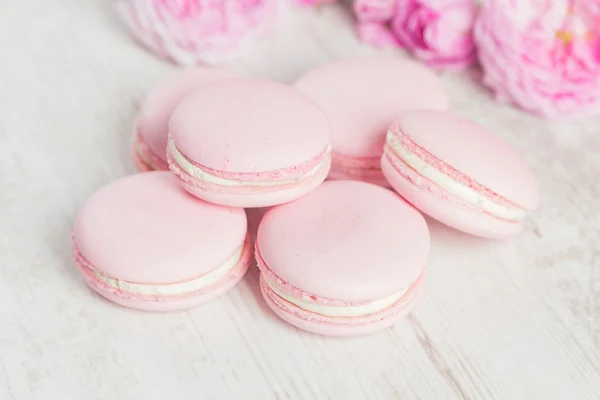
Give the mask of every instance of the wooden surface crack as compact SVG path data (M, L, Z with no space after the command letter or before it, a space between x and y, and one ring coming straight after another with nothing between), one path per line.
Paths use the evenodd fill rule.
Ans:
M443 378L453 389L456 394L458 399L465 400L469 400L469 399L459 380L440 355L434 344L425 330L415 316L411 314L407 317L411 324L416 334L418 340L423 350L432 364Z

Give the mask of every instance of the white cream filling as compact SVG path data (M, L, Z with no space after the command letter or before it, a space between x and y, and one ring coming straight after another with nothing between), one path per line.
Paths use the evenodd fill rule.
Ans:
M272 181L250 181L234 180L222 178L213 175L192 164L176 147L173 140L169 137L169 148L175 162L185 171L194 178L207 182L223 186L256 186L261 187L278 186L296 182L296 181L305 179L314 175L318 172L322 165L322 163L318 164L305 174L296 179Z
M489 214L510 221L522 221L526 216L527 212L523 209L502 204L496 202L475 191L469 187L459 183L450 177L439 171L434 167L428 164L416 155L407 150L393 134L388 132L386 142L403 161L421 175L434 183L451 194L469 203L479 207Z
M185 282L159 285L160 284L147 284L135 283L109 277L96 270L90 270L97 279L112 288L121 290L126 292L144 295L173 296L181 295L193 292L210 286L218 282L222 279L233 269L240 259L244 248L243 244L224 264L207 274L199 278Z
M348 306L326 305L306 301L295 297L280 290L265 277L265 281L269 287L274 292L280 297L304 310L320 314L325 316L336 317L360 317L376 313L385 309L391 306L397 302L408 292L409 288L407 288L381 299L375 300L363 305L355 306Z

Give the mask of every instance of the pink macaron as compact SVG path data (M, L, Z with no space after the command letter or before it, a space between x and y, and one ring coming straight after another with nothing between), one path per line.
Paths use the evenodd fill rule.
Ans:
M515 234L521 230L528 211L536 209L539 203L539 192L536 180L528 165L510 145L481 126L446 112L420 110L404 112L389 129L382 164L383 173L396 191L423 212L445 224L467 233L487 238L501 238Z
M74 259L86 282L92 289L112 302L132 308L155 311L181 310L204 303L223 294L236 285L246 272L251 259L252 247L246 233L247 225L244 209L224 207L207 203L190 195L181 188L173 175L166 171L156 171L123 178L108 185L94 194L78 212L73 231Z
M329 178L359 180L383 185L387 185L380 168L380 160L383 150L387 128L401 110L420 108L446 110L449 104L441 82L433 72L420 64L410 61L394 59L374 59L370 58L338 62L309 72L298 80L295 87L317 103L326 113L332 124L331 140L332 144L332 165Z
M337 336L349 336L367 334L392 325L411 310L421 291L423 270L428 256L430 243L427 225L422 215L392 191L363 181L327 181L312 193L293 202L272 208L265 215L259 227L255 248L255 253L260 271L260 286L266 302L279 317L296 327L319 334Z
M202 87L180 104L173 114L170 123L170 137L167 154L170 169L177 175L186 190L200 198L216 204L244 207L262 207L285 203L307 194L321 184L328 174L331 164L329 135L330 126L324 112L305 96L289 86L265 80L239 79Z
M237 76L230 72L214 68L205 67L186 70L177 74L151 91L141 108L136 121L132 150L133 161L140 172L156 170L168 170L168 165L166 159L166 150L168 138L168 124L172 113L182 100L199 86L223 80L236 78Z

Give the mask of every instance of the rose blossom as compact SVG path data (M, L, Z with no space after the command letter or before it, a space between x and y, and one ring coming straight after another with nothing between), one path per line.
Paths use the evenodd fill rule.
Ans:
M357 19L357 33L360 40L366 43L379 47L397 46L397 41L389 29L388 25L392 18L396 7L397 0L355 0L353 6Z
M394 14L398 0L355 0L353 5L356 16L359 23L386 22L390 21Z
M597 32L591 30L598 27L598 2L594 0L570 2L563 0L485 0L475 30L475 36L478 47L479 57L484 73L484 83L491 88L499 99L506 100L528 111L552 118L590 114L600 110L600 51Z
M117 6L120 15L133 35L145 46L158 55L180 65L192 65L207 61L217 61L224 58L228 58L244 49L249 40L272 22L277 16L281 2L277 0L123 0Z
M302 6L315 6L319 5L330 4L336 2L336 0L292 0L293 3L298 4Z
M471 0L402 0L397 3L396 11L391 24L392 30L400 45L406 48L413 53L415 57L422 60L431 66L443 68L463 68L472 64L476 58L476 50L472 35L472 30L478 11L478 6Z
M404 47L416 57L435 67L446 68L461 68L471 65L476 59L475 45L472 36L472 29L478 11L478 7L473 0L354 0L354 10L358 20L357 31L360 39L378 47L397 46Z

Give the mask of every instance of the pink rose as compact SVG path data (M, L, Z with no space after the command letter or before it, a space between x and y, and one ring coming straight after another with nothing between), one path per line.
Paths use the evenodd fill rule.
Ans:
M398 42L388 27L384 24L376 22L365 22L357 24L357 32L359 39L363 42L368 43L374 46L384 48L398 46Z
M384 47L397 46L398 44L395 38L389 28L389 24L395 12L397 0L355 0L353 6L358 23L357 28L357 33L360 40L378 47Z
M442 68L463 68L472 64L476 59L476 50L472 34L473 27L478 11L478 6L471 0L399 0L392 20L391 29L400 45L412 52L414 56L432 66Z
M292 0L293 3L298 4L302 6L315 6L319 5L330 4L336 2L336 0Z
M117 7L120 15L133 35L145 46L158 55L180 65L192 65L206 61L210 62L228 58L242 51L253 37L274 21L278 13L278 0L122 0Z
M584 115L600 111L600 52L597 29L600 23L597 0L578 0L570 3L564 0L485 0L475 30L475 36L478 46L479 58L484 74L484 83L491 88L499 99L508 101L528 111L551 118Z
M356 16L359 23L386 22L390 21L394 14L398 0L355 0L353 5Z

